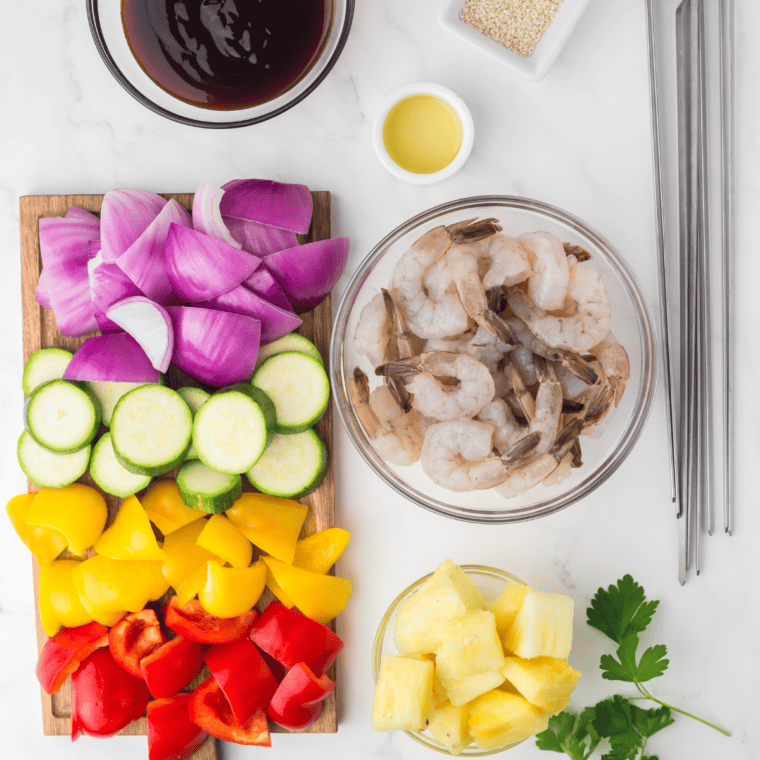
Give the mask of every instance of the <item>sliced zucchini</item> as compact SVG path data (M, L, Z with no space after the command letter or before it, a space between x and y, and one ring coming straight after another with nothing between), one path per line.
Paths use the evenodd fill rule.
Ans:
M204 402L210 398L210 394L201 388L191 387L182 387L177 391L189 407L194 418L197 411ZM198 455L193 444L190 448L185 456L185 460L198 459Z
M121 498L125 498L147 487L152 479L150 475L135 474L124 468L115 455L112 444L110 432L104 434L93 448L89 468L90 474L95 483L105 492Z
M143 475L158 475L169 471L181 463L190 445L193 421L190 409L177 392L161 385L149 384L131 390L118 401L113 413L111 427L111 439L115 454L123 466L131 472Z
M250 483L261 492L281 497L296 498L307 494L316 489L323 479L327 469L328 457L326 446L313 429L301 433L288 435L276 435L273 441L256 464L245 474Z
M27 430L24 430L19 438L17 449L18 460L22 470L32 483L42 488L62 488L74 482L85 473L90 459L91 447L88 446L74 453L64 454L56 453L38 444Z
M39 444L57 453L72 453L87 447L96 435L101 421L100 405L89 390L77 384L63 380L57 379L38 386L27 400L24 409L24 425Z
M193 422L192 441L199 458L205 465L218 472L228 474L240 474L250 469L263 453L267 443L266 418L260 406L247 394L237 390L214 394L198 411Z
M248 396L259 405L264 415L267 432L267 446L271 442L277 432L277 421L276 410L273 401L263 390L248 383L239 383L221 389L217 392L238 391Z
M231 507L242 495L242 481L239 474L226 474L220 473L208 467L199 461L190 461L183 464L177 476L177 485L182 499L189 507L215 514L223 512Z
M44 348L34 352L24 366L22 378L22 387L25 396L29 396L38 386L55 379L61 379L73 355L68 351L58 348Z
M262 389L273 401L276 409L278 434L293 434L303 432L313 426L324 413L328 405L330 389L328 379L322 364L310 356L303 353L290 351L276 354L268 358L255 372L251 382L254 386Z
M314 344L308 339L297 333L290 333L284 337L260 347L256 364L257 369L266 359L273 355L288 351L294 351L307 354L321 363L323 363L322 357Z
M135 388L142 387L146 383L93 381L88 381L87 385L101 403L103 422L107 427L110 427L113 411L120 398L127 393Z

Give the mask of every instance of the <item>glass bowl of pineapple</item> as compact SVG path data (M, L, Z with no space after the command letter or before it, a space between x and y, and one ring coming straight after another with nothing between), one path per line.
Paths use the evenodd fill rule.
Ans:
M572 639L573 600L565 595L538 592L512 573L482 565L457 565L447 559L437 570L413 583L392 602L379 625L373 648L373 675L376 685L372 717L373 730L402 730L419 744L444 754L473 757L495 754L514 747L547 727L549 717L565 708L581 674L567 663Z

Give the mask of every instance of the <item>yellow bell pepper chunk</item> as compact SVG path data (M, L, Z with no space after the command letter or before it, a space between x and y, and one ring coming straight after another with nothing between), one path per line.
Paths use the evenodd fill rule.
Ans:
M295 555L296 543L308 511L308 507L292 500L258 493L245 493L225 514L239 529L248 540L265 552L287 564L291 564Z
M84 605L97 621L96 614L126 610L130 612L140 611L148 601L158 599L168 590L169 586L161 571L162 565L161 561L139 560L118 560L97 555L81 563L73 572L73 579Z
M289 598L278 582L274 578L271 571L267 565L266 581L266 585L274 596L285 606L289 608L295 606L293 601Z
M205 585L198 591L198 597L202 606L209 614L219 617L236 617L251 609L259 599L264 589L266 573L266 567L261 560L244 569L223 567L217 562L212 560L207 563L207 575Z
M196 542L200 546L221 558L236 568L247 568L251 563L253 552L253 547L251 543L231 521L221 514L214 514L206 523Z
M27 522L28 511L38 493L30 493L14 497L7 503L6 510L12 526L22 541L33 554L42 562L51 562L67 547L68 543L62 533L51 528L31 525Z
M53 489L44 488L39 492L29 508L26 520L30 525L57 530L65 537L69 549L75 554L80 556L97 541L103 531L108 515L107 505L102 495L92 487L77 482L63 488Z
M207 513L201 510L192 508L186 505L182 499L175 480L159 480L150 487L142 498L142 505L150 521L166 536L188 524L204 517Z
M155 536L145 511L137 498L133 495L124 499L120 506L113 522L102 534L93 546L94 551L100 555L114 559L129 560L164 560L164 553L158 546Z
M165 537L163 548L165 559L162 569L163 574L168 582L175 590L179 589L192 573L200 567L204 567L208 560L219 560L223 565L224 561L211 552L197 544L197 540L206 525L206 520L192 522L182 527Z
M263 557L275 580L302 613L322 623L326 623L333 619L345 606L351 594L352 586L348 580L329 575L322 575L288 565L272 557Z
M350 539L350 532L340 528L330 528L300 539L297 543L293 562L293 566L301 568L319 574L326 574L344 551Z
M81 562L73 560L59 560L47 563L41 566L39 580L39 605L42 624L45 631L49 636L53 636L61 627L74 627L86 624L93 619L82 604L72 578L72 573Z
M197 595L206 582L207 576L207 564L204 563L189 575L187 578L176 591L177 602L179 606L183 606Z

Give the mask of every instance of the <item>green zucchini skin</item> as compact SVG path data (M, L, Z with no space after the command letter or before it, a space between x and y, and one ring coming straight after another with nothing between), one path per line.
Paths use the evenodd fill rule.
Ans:
M242 495L242 479L240 475L227 475L216 472L199 461L188 461L182 465L177 477L177 485L183 501L190 507L202 510L212 514L222 513L234 505ZM205 484L198 482L206 479L216 480L217 484Z
M17 445L17 455L20 467L29 480L40 488L62 488L78 480L87 470L91 454L90 445L72 454L58 454L39 445L27 430L23 430Z
M73 357L72 353L63 349L55 347L39 349L32 354L25 364L22 377L22 386L24 394L27 398L39 386L54 379L61 379L70 361Z
M125 498L146 488L151 483L151 476L135 474L123 467L114 453L110 432L104 434L93 447L89 467L90 475L95 483L105 492L121 498Z

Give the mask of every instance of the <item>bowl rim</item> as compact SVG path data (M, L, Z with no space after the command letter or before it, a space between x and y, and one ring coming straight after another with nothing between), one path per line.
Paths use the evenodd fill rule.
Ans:
M400 603L423 583L434 574L435 571L427 574L410 585L393 600L385 612L380 622L373 642L372 655L372 668L373 682L377 683L382 655L382 641L392 617ZM469 575L487 575L511 582L517 583L535 591L533 587L525 581L509 572L491 566L470 564L460 564L459 567ZM425 747L446 755L453 756L451 753L432 743L429 737L422 732L417 732L403 729L403 733ZM458 755L464 757L481 757L499 753L516 746L527 740L525 739L520 742L488 750L480 749Z
M563 510L595 490L613 474L626 458L641 435L652 408L657 377L658 359L657 341L651 310L633 272L614 246L595 229L575 215L551 204L520 196L486 195L468 197L444 203L417 214L388 233L370 252L356 269L344 292L337 310L333 326L330 350L330 371L333 393L342 397L336 401L339 417L354 446L373 471L398 494L435 514L467 522L485 524L507 524L541 518ZM604 254L605 258L622 282L634 306L641 347L640 389L632 415L616 447L598 466L596 470L570 490L550 499L537 512L537 505L516 510L482 511L443 503L416 490L412 491L398 474L383 472L378 458L360 438L356 427L360 427L353 414L349 414L350 396L342 370L342 342L353 302L365 281L392 242L413 229L442 215L486 205L539 213L552 220L568 226L592 241Z
M463 167L470 155L474 142L474 122L470 111L464 100L452 90L442 85L426 81L406 85L392 92L382 103L375 117L372 128L372 140L377 155L384 168L396 177L412 184L432 184L451 177ZM385 147L384 136L384 125L393 107L405 99L415 95L432 95L441 99L453 109L459 118L462 129L462 143L453 160L441 170L425 174L416 173L405 169L395 162Z
M346 0L346 13L342 29L335 50L322 71L311 85L291 100L272 111L265 114L235 121L226 121L216 122L184 116L174 112L158 104L140 91L123 73L110 53L100 21L98 6L99 0L87 0L86 7L89 25L93 41L100 56L107 68L119 84L136 100L151 111L172 121L189 126L210 129L229 129L250 126L270 119L283 113L296 105L314 91L324 80L333 68L344 49L352 24L356 0Z

